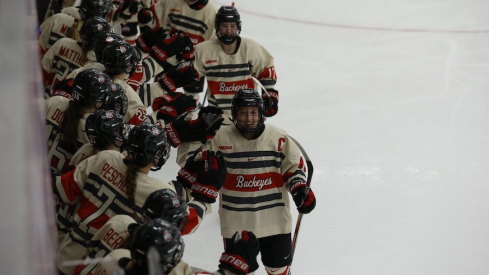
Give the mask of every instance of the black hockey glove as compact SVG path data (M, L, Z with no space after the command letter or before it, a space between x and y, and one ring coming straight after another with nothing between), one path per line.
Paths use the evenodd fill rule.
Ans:
M165 125L165 130L167 134L168 139L174 148L178 147L182 142L187 142L200 141L204 139L206 134L206 123L199 119L188 121L184 120L186 116L181 116L174 121L170 123Z
M164 63L169 57L182 53L185 47L185 43L183 37L178 34L173 34L166 39L162 41L158 41L156 44L151 47L150 56L154 58L160 65Z
M267 117L271 117L275 115L278 111L278 102L279 98L278 91L271 89L266 91L268 92L263 92L262 95L264 106L264 111L265 109L264 115Z
M224 184L227 175L226 164L223 156L218 151L217 155L214 151L203 151L202 154L202 159L203 163L199 168L197 175L196 180L191 187L192 192L191 193L194 198L201 201L208 203L214 203L218 197L219 191Z
M165 121L165 125L175 120L179 116L185 112L195 109L196 105L196 100L191 96L180 93L170 93L155 99L153 103L153 106L157 105L161 106L157 110L156 118L159 120L161 119ZM155 102L158 101L158 103Z
M203 92L205 77L201 77L199 80L197 76L192 82L192 84L190 85L185 87L184 90L189 93L194 93L194 94Z
M202 158L202 154L201 152L197 152L196 154L190 155L186 161L185 166L179 170L177 177L177 181L181 183L186 188L190 189L192 184L196 181L197 174L199 170L199 168L202 164L203 162Z
M138 23L141 24L140 27L141 29L141 25L146 25L149 23L154 21L154 12L149 8L143 8L139 10L137 18L138 18Z
M158 27L151 30L140 34L136 40L136 44L138 48L142 51L146 53L148 53L155 44L159 41L164 40L167 36L167 34L163 28L159 27Z
M206 124L208 128L207 129L205 140L201 142L204 143L213 139L217 132L220 128L224 119L222 116L223 115L223 111L219 107L211 106L204 106L206 107L202 107L199 113L198 117L203 120Z
M257 261L257 256L259 252L259 243L254 233L250 231L246 231L242 230L240 239L238 231L235 233L231 239L226 239L226 245L225 252L221 254L219 268L228 270L238 275L243 275L254 272L258 269L259 265Z
M290 192L297 207L298 212L303 214L307 214L309 213L315 208L316 202L315 196L313 191L309 188L308 188L304 182L300 182L293 184L290 188Z
M183 37L185 45L181 54L181 58L185 60L186 61L194 61L195 59L195 49L190 37L186 36Z
M181 65L171 68L169 71L158 76L156 80L165 91L170 92L175 92L177 88L181 87L185 87L192 84L192 81L197 77L197 73L193 67L194 66L186 66L183 64L179 64Z

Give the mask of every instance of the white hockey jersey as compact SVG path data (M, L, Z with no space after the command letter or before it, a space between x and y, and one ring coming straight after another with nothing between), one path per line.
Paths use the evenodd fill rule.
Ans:
M252 77L257 78L266 89L273 89L277 79L272 55L265 48L253 40L246 38L240 38L237 51L233 54L229 55L222 50L220 41L216 39L205 41L195 47L195 59L194 66L201 77L205 75L208 86L207 92L209 105L221 107L226 115L230 116L231 101L236 91L242 88L255 88Z

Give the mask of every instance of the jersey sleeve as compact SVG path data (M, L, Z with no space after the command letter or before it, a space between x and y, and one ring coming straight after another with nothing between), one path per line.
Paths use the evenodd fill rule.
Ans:
M190 190L182 185L176 180L169 183L175 188L176 193L180 196L187 202L188 220L186 225L182 232L182 235L186 235L194 233L203 220L206 215L212 212L211 204L196 200L193 197L190 193Z
M300 150L296 144L292 139L288 137L282 139L280 145L285 157L281 167L281 171L284 182L289 186L299 182L306 182L307 178L306 173L306 167L305 162Z
M78 204L82 195L85 183L88 177L87 169L89 169L91 157L81 162L72 170L60 176L57 176L53 185L53 191L56 198L58 202L62 202L68 204Z
M259 80L266 90L274 89L277 79L277 75L275 71L274 60L272 56L265 48L258 44L257 43L256 51L256 55L252 63L252 75Z

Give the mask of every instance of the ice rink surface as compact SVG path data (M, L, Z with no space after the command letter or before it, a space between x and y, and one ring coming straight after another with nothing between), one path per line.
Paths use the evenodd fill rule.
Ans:
M311 214L304 217L292 270L294 275L315 274L345 275L358 274L434 275L441 274L489 274L489 167L489 5L487 0L412 0L408 1L376 0L282 1L236 0L236 6L242 17L242 36L252 38L265 46L274 57L278 79L276 88L280 93L279 114L266 122L283 128L303 145L313 161L315 172L311 185L317 197L317 207ZM185 260L192 265L214 271L223 250L216 207L214 213L207 217L194 235L186 236ZM156 176L166 180L173 179L178 168L171 160ZM215 2L218 6L232 4L220 0ZM266 274L261 264L258 275Z

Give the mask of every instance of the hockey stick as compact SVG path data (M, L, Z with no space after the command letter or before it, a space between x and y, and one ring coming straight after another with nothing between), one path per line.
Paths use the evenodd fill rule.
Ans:
M308 175L306 184L307 188L307 192L309 190L314 170L313 167L312 163L307 153L300 143L292 137L289 134L289 136L296 144L299 148L303 155L305 159L307 167L307 175ZM294 260L294 255L296 247L296 246L303 215L305 214L299 213L297 221L293 238L292 243L292 251L291 258L292 256L292 261ZM292 262L291 263L290 265L292 265Z

